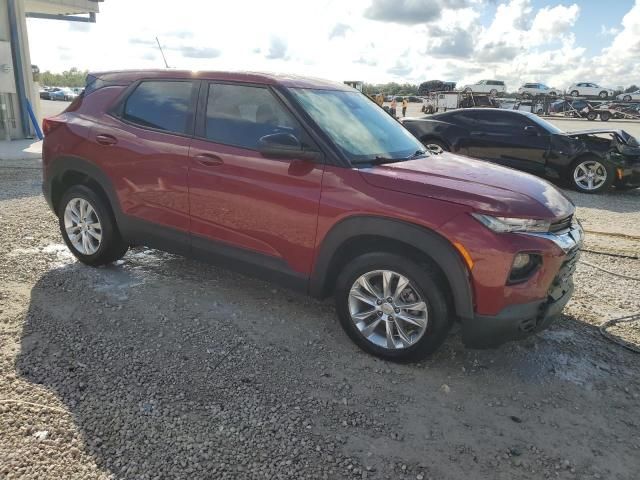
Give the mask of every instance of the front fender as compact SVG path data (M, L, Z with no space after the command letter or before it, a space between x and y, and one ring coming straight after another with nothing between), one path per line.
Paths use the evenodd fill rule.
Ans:
M468 271L458 253L448 240L435 232L420 226L393 219L370 216L358 216L345 219L336 224L327 234L320 245L310 281L310 294L323 299L328 293L329 287L328 283L332 280L331 270L333 261L341 246L350 239L360 236L373 236L407 244L429 256L445 275L451 290L456 315L461 318L473 318L473 300Z

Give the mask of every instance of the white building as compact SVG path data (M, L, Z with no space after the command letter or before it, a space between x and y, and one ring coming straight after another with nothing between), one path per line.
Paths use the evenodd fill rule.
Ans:
M41 18L54 20L95 22L101 0L0 0L0 141L8 137L13 139L33 136L35 131L29 116L28 107L29 103L36 110L39 103L38 92L35 90L30 56L26 22L26 17Z

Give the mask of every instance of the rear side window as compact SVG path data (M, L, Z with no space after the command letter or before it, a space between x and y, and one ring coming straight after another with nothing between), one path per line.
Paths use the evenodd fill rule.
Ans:
M205 124L205 137L214 142L256 150L262 136L275 133L292 133L301 139L301 129L289 112L285 110L269 89L260 87L224 84L209 84Z
M135 89L126 100L123 111L123 119L144 127L148 127L165 131L183 134L188 133L191 114L190 110L193 82L187 81L143 81Z
M473 114L482 130L507 134L521 134L525 126L529 126L533 124L523 115L500 112L494 109L489 109L485 112L475 112Z

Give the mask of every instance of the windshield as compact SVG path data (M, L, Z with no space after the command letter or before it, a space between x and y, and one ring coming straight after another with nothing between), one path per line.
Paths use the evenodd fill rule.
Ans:
M551 134L560 134L564 133L564 132L549 122L541 118L537 115L532 113L526 112L521 112L524 114L532 121L545 130Z
M351 163L358 164L378 159L401 160L406 159L424 149L420 142L386 112L360 92L296 88L290 88L289 90L310 116L341 150Z

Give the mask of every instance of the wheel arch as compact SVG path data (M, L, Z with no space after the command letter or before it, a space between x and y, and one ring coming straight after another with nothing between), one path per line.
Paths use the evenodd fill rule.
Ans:
M53 211L57 213L60 201L65 191L72 186L78 184L82 184L90 186L94 189L107 200L108 204L115 216L119 219L121 214L118 199L114 189L112 183L106 174L99 169L96 165L87 160L77 157L62 157L56 159L50 166L47 176L44 181L45 185L45 193L47 200Z
M341 221L329 231L320 245L310 280L309 289L311 295L320 298L325 298L332 293L334 284L342 266L356 256L373 251L387 251L426 261L437 267L447 285L456 315L461 318L473 318L473 299L471 286L467 269L455 248L448 240L432 230L413 224L393 219L371 216L354 216Z

